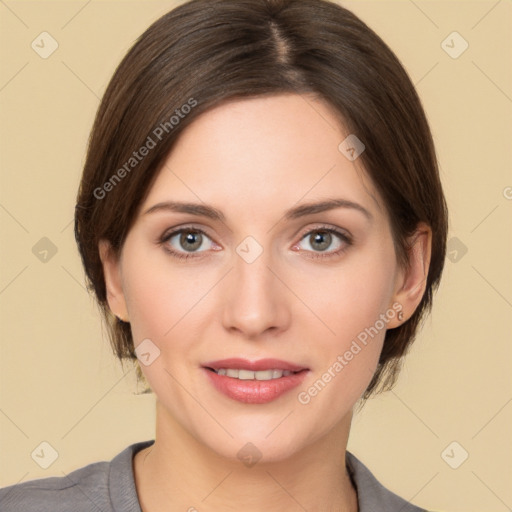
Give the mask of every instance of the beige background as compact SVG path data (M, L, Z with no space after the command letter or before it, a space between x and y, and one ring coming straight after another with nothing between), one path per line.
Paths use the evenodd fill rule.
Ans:
M342 1L380 34L403 61L423 100L435 136L450 213L449 258L433 312L414 346L396 389L372 400L354 421L349 447L385 485L414 503L437 510L459 512L500 512L512 509L512 386L511 382L512 242L512 125L512 3L508 1L379 1ZM0 3L0 45L1 171L0 220L2 231L0 287L1 328L0 363L0 486L47 476L61 476L90 462L110 459L130 443L154 438L154 395L137 395L133 370L125 374L112 355L92 299L87 294L72 229L74 202L88 135L99 100L117 64L140 32L179 2L165 1L5 1ZM30 46L43 30L59 42L57 51L44 60ZM45 440L59 453L49 469L40 468L30 455ZM470 44L467 50L454 60L440 44L455 30ZM58 249L54 255L32 251L46 236ZM460 462L465 449L470 457L455 470L444 461ZM447 40L452 52L461 48L462 41L452 37ZM446 455L441 454L455 440L459 444Z

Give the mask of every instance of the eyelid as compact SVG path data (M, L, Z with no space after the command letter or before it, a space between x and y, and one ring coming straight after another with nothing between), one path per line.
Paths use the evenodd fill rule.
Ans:
M312 232L321 231L323 230L335 233L343 237L343 236L352 241L355 240L353 236L347 229L343 228L333 225L320 223L312 227L308 227L300 231L301 234L296 236L300 236L301 241L304 237L304 236L308 235Z
M294 238L299 237L299 241L303 239L303 237L315 231L319 231L323 229L331 231L340 235L345 235L349 240L354 240L354 236L347 229L337 226L325 223L319 223L312 227L310 226L299 230L294 236ZM164 231L162 235L157 238L160 240L171 237L171 235L175 235L182 231L190 230L191 231L196 231L205 235L212 239L212 236L202 227L195 226L194 224L185 224L181 225L175 226Z
M294 235L299 237L298 241L294 243L292 247L296 247L305 238L315 232L327 231L341 239L345 246L341 249L326 252L318 251L301 250L301 252L311 253L313 258L324 258L333 257L344 252L350 246L354 243L354 236L347 230L334 225L324 224L319 224L312 227L307 227L300 231L300 235ZM157 241L158 245L165 245L173 237L183 232L192 231L199 233L207 237L215 245L220 246L204 229L191 224L186 225L176 226L165 231ZM194 252L180 251L168 248L164 249L176 258L198 258L208 256L208 250ZM217 248L212 250L215 251L221 250Z
M196 226L193 224L185 224L183 225L179 225L165 230L163 234L158 239L167 238L173 236L183 231L195 231L204 234L210 238L213 238L208 234L208 230L201 227Z

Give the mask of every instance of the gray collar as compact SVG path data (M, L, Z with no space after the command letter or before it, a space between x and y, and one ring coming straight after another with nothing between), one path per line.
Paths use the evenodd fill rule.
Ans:
M416 507L384 487L358 458L346 450L346 466L358 495L358 502L359 512L426 512L426 510ZM135 485L133 469L133 457L139 451L153 444L154 439L133 444L114 457L110 463L108 482L109 491L112 507L115 512L141 512Z
M363 463L354 455L346 450L346 466L358 495L358 500L359 512L427 512L426 510L415 506L397 495L383 486Z

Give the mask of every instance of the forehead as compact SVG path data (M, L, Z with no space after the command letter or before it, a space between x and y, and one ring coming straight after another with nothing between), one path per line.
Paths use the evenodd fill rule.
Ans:
M376 215L381 214L381 202L370 178L358 160L350 161L338 146L350 135L341 124L339 117L327 103L306 95L281 94L277 95L231 101L203 113L188 126L180 136L166 160L144 204L179 199L214 204L222 209L230 205L241 207L244 211L261 214L262 209L279 211L299 202L307 202L328 197L341 197L361 204ZM235 204L235 197L242 202Z

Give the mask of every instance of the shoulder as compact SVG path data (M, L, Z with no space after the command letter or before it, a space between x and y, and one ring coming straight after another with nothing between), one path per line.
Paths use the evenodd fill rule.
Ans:
M94 504L100 510L111 511L108 501L108 462L97 462L78 469L65 476L43 478L20 483L0 489L0 509L4 512L13 512L22 510L26 512L56 512L74 510L78 511L95 510Z
M416 506L407 501L383 486L363 463L354 455L347 451L346 454L346 460L348 471L357 490L359 507L360 512L371 512L375 510L382 512L396 512L398 509L401 512L428 512L424 509Z
M68 512L72 510L76 512L88 512L92 511L111 512L115 510L122 510L128 512L140 512L133 477L132 460L135 453L154 441L147 441L128 446L111 461L96 462L80 468L61 477L51 477L32 480L0 488L0 511L5 512Z

